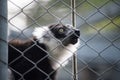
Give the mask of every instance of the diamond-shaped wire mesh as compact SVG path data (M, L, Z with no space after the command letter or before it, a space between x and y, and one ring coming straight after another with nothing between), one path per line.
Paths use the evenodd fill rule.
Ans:
M76 18L76 28L80 30L81 32L80 38L81 43L80 47L78 47L76 52L77 52L78 69L77 70L78 80L119 80L120 78L120 26L120 0L75 0L76 4L75 6L76 12L75 10ZM72 13L71 2L70 0L23 0L25 1L19 0L8 0L8 19L9 29L12 30L10 35L9 40L10 41L21 38L24 39L30 39L31 34L34 28L55 23L69 24L73 24L70 22L72 21L71 16ZM24 50L20 50L15 47L11 45L13 49L17 51L16 57L14 60L10 61L9 65L13 66L17 63L16 62L21 60L21 58L24 58L26 64L27 63L31 65L32 66L28 66L24 65L26 70L23 71L23 72L10 68L16 73L19 80L24 80L24 76L29 76L29 73L33 73L35 71L39 73L40 72L46 76L47 76L47 80L49 79L53 72L49 73L45 73L43 69L42 71L39 67L41 65L40 62L46 59L44 58L51 56L49 55L48 55L44 57L39 60L33 61L34 58L30 58L26 56L26 52L31 50L35 45L37 49L38 48L42 48L40 46L35 43L29 47ZM72 62L70 58L69 60L69 64L63 67L61 64L61 68L58 73L57 80L73 80L73 76L74 76L72 69ZM59 64L57 60L54 57L53 60L54 61ZM38 55L40 54L35 54Z

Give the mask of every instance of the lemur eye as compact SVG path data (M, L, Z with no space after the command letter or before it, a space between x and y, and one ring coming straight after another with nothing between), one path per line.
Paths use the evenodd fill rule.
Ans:
M61 34L64 33L64 29L62 28L61 28L57 31Z

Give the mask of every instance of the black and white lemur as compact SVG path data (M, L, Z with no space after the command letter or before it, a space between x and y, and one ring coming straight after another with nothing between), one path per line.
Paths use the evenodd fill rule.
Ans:
M76 29L74 29L69 25L57 24L53 24L53 25L36 28L33 32L33 37L23 41L23 40L16 39L9 42L9 70L8 68L9 74L9 80L55 80L56 73L61 66L65 65L66 61L74 54L77 49L76 49L79 44L79 39L78 39L80 35L80 31Z

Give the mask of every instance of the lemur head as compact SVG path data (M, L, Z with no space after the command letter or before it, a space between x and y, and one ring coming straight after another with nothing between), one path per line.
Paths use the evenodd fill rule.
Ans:
M72 29L74 28L70 25L56 24L53 25L40 27L41 28L36 28L34 32L33 33L34 36L38 39L40 43L44 43L47 44L51 43L51 40L54 45L56 41L58 45L59 44L60 44L64 46L68 46L69 44L73 44L73 45L77 43L78 41L78 39L80 35L80 31L76 29Z
M50 29L52 33L55 37L56 38L60 40L64 46L66 46L70 44L74 44L77 43L78 39L78 38L80 35L80 31L76 29L74 29L69 25L58 24L56 25L52 25L51 24Z
M40 27L35 29L34 33L33 31L33 36L35 36L39 42L40 43L41 43L45 44L48 50L49 55L51 55L52 59L54 58L57 62L57 64L54 62L51 63L54 65L54 69L58 68L59 66L74 54L77 49L76 48L79 44L79 39L78 39L80 35L80 31L71 27L71 25L55 24L53 25Z

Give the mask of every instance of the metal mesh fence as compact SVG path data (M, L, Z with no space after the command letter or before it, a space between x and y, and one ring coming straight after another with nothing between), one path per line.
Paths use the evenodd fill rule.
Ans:
M80 30L81 32L80 38L81 44L79 48L77 48L77 55L76 53L77 59L77 64L78 62L77 68L77 72L78 80L119 80L120 78L120 25L120 1L118 0L75 0L76 5L75 6L76 11L74 11L74 12L76 16L76 28ZM32 32L35 27L40 27L46 25L52 24L53 23L72 24L71 22L72 20L71 15L73 10L71 6L72 1L68 0L26 0L22 1L12 0L8 0L8 6L9 12L8 17L9 27L11 31L9 32L11 33L9 39L11 41L15 39L21 38L24 39L30 39L29 36L30 38ZM62 65L60 70L58 73L57 79L60 80L73 80L73 76L74 76L72 69L72 62L73 61L69 60L69 64L64 67ZM15 63L16 61L20 59L20 56L25 56L21 54L23 54L27 51L29 51L33 46L38 44L34 44L28 48L24 51L21 51L14 47L14 49L18 51L20 54L17 58L10 63L11 64ZM32 68L27 71L26 70L22 76L21 73L17 72L14 70L19 76L19 80L23 80L24 79L24 75L30 72L35 67L35 64ZM45 74L49 79L50 73L49 75L45 73L38 68L38 70ZM30 59L23 57L27 60L25 61L32 63ZM41 60L37 61L40 62Z

